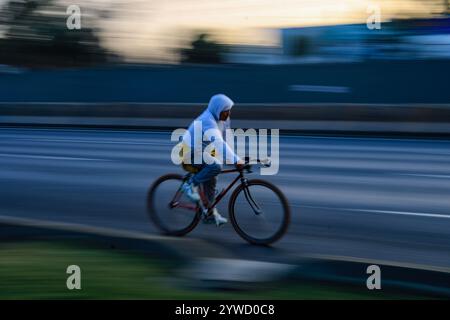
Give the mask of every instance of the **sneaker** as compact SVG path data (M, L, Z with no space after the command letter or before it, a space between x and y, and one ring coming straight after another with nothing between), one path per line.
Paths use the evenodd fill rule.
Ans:
M220 215L216 208L214 208L212 214L205 219L205 223L209 224L210 223L215 223L217 227L227 223L228 221L228 220Z
M200 201L200 196L198 192L198 187L193 185L192 183L185 182L182 188L183 191L186 195L191 201L196 203Z

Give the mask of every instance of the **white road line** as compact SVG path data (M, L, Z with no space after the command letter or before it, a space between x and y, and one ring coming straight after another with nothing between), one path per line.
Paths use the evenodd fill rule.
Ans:
M399 211L381 210L363 209L353 208L333 207L319 206L299 205L291 205L293 206L309 208L318 209L334 210L345 211L358 212L377 213L381 214L402 215L413 216L428 217L435 218L450 219L450 215L441 214L423 213L417 212Z
M285 134L281 135L281 139L290 138L288 139L317 140L345 140L368 141L383 141L406 142L421 142L424 144L430 142L442 144L449 144L449 139L441 139L437 140L435 139L419 138L421 139L415 138L402 138L398 137L394 138L379 137L361 136L356 137L348 136L340 136L324 135L322 136L306 135Z
M88 158L69 157L57 156L52 156L34 155L16 154L12 154L0 153L0 157L5 157L26 158L35 159L56 160L62 160L83 161L115 161L113 160L106 159Z
M50 133L58 132L62 132L83 133L81 134L88 133L98 133L102 134L109 133L125 133L145 135L165 134L169 131L163 130L132 130L128 129L118 130L107 128L103 129L81 128L74 129L72 128L26 128L18 126L18 127L0 127L0 132L5 131L5 132L12 131L23 133L21 132L25 131L29 131L34 132L32 131L52 132ZM11 133L5 133L9 135Z
M102 134L115 133L125 133L136 134L144 136L167 135L171 130L167 131L161 130L126 130L102 129L82 128L78 129L60 128L33 128L11 127L0 127L0 133L7 132L3 138L7 138L12 134L7 131L19 131L21 135L25 131L69 132L79 133L83 134L88 133L98 133ZM318 140L349 140L372 141L392 141L401 142L405 141L414 142L420 142L424 143L431 142L442 144L449 144L449 139L429 139L423 138L419 139L415 138L397 138L375 137L369 137L329 136L298 135L287 134L283 134L280 139L291 138L289 139Z
M450 175L442 175L424 174L396 174L399 175L406 176L423 177L437 178L446 179L450 179Z
M333 93L348 93L352 90L348 87L338 86L328 86L308 85L290 85L289 88L290 91L309 92Z
M169 138L167 143L160 142L142 142L120 141L109 141L93 140L89 140L67 139L35 139L29 138L31 139L23 138L12 138L8 140L12 140L17 141L40 142L62 142L79 143L102 144L115 144L138 145L160 145L164 146L172 144L171 143Z
M357 212L381 213L383 214L402 215L417 216L424 217L441 218L446 219L450 219L450 215L438 214L424 213L414 212L394 211L382 210L378 210L358 209L348 209L346 210Z

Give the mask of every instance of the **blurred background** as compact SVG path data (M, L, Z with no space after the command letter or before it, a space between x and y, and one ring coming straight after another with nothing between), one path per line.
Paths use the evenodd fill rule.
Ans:
M366 291L365 278L354 281L361 291L333 287L325 280L318 286L286 281L291 266L300 265L307 255L399 263L405 266L423 266L449 274L450 253L450 141L450 5L448 0L227 0L96 0L0 0L0 239L0 298L211 298L211 292L199 290L200 275L220 281L213 298L375 298ZM244 243L229 225L219 230L202 224L182 242L169 242L172 250L192 253L196 270L185 273L167 254L167 239L151 238L160 244L149 247L151 262L130 256L134 246L120 247L119 253L109 250L117 245L95 246L81 234L55 237L40 224L64 223L125 230L153 236L159 233L146 216L146 193L150 184L165 172L183 172L170 162L170 129L186 126L205 106L212 95L220 92L228 95L237 103L233 113L234 127L281 128L279 174L266 178L281 188L292 206L292 222L286 237L271 248L258 248ZM86 290L75 296L65 289L66 265L79 263L87 271ZM81 28L69 30L67 6L78 5L81 11ZM232 275L223 276L216 263L203 258L221 258ZM246 292L248 279L260 273L267 275L254 281L260 283ZM362 276L339 266L346 278ZM220 181L219 190L229 182L226 177ZM226 201L218 209L226 216Z
M0 73L0 92L2 101L64 101L191 102L203 102L216 91L224 91L237 97L237 102L273 102L446 103L449 99L445 84L450 52L450 24L448 0L417 1L413 0L379 1L352 0L330 1L285 0L274 4L269 1L151 1L77 1L81 14L81 29L69 30L66 25L69 15L65 12L71 1L12 1L0 0ZM5 78L5 74L19 74L23 76ZM436 79L432 85L426 78Z
M137 62L148 63L177 63L181 62L279 64L317 62L360 61L371 59L389 59L448 58L449 32L449 5L447 0L431 0L419 1L411 0L377 1L356 0L332 1L285 0L275 4L268 1L172 1L168 3L161 1L78 1L74 3L70 1L1 0L2 14L2 59L4 63L30 67L91 65L101 63ZM66 26L66 8L73 3L81 8L81 31L71 31ZM376 21L383 23L381 28L367 27Z

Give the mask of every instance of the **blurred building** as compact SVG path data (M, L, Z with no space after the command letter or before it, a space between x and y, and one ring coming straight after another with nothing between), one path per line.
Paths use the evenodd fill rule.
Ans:
M284 59L282 52L282 48L274 46L250 45L237 45L233 46L228 46L227 51L225 55L225 61L229 63L256 64L278 64L283 63Z
M417 58L450 58L450 16L432 19L421 19L401 20L392 22L393 26L398 32L405 50L412 53Z
M300 60L304 59L309 60L326 61L334 62L344 60L354 60L364 56L366 48L364 44L369 32L374 32L361 24L352 24L348 25L340 25L281 29L281 42L284 56L288 59L293 60Z
M427 19L404 19L381 23L381 29L370 30L366 24L355 24L291 28L280 29L280 47L254 46L235 46L229 48L226 58L227 62L238 63L269 64L291 64L333 62L352 62L371 59L384 59L388 60L403 59L432 59L439 58L450 59L450 15Z
M292 57L320 57L328 61L372 59L415 59L450 58L450 16L425 19L403 19L384 22L379 30L371 30L364 24L327 26L304 28L291 28L281 30L282 44L284 55Z

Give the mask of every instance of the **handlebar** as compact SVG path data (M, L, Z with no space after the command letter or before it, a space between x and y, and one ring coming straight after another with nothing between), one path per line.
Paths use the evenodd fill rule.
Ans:
M270 167L271 163L270 159L251 159L248 157L246 157L242 160L244 160L244 164L242 168L243 169L230 169L222 170L221 174L222 173L229 173L247 171L247 173L252 173L251 169L253 164L259 164L263 166L264 167Z
M244 160L245 163L243 169L249 171L247 172L252 172L250 171L253 164L259 164L263 166L264 167L270 167L270 163L271 163L270 159L260 159L258 158L254 159L250 159L250 157L245 157Z

